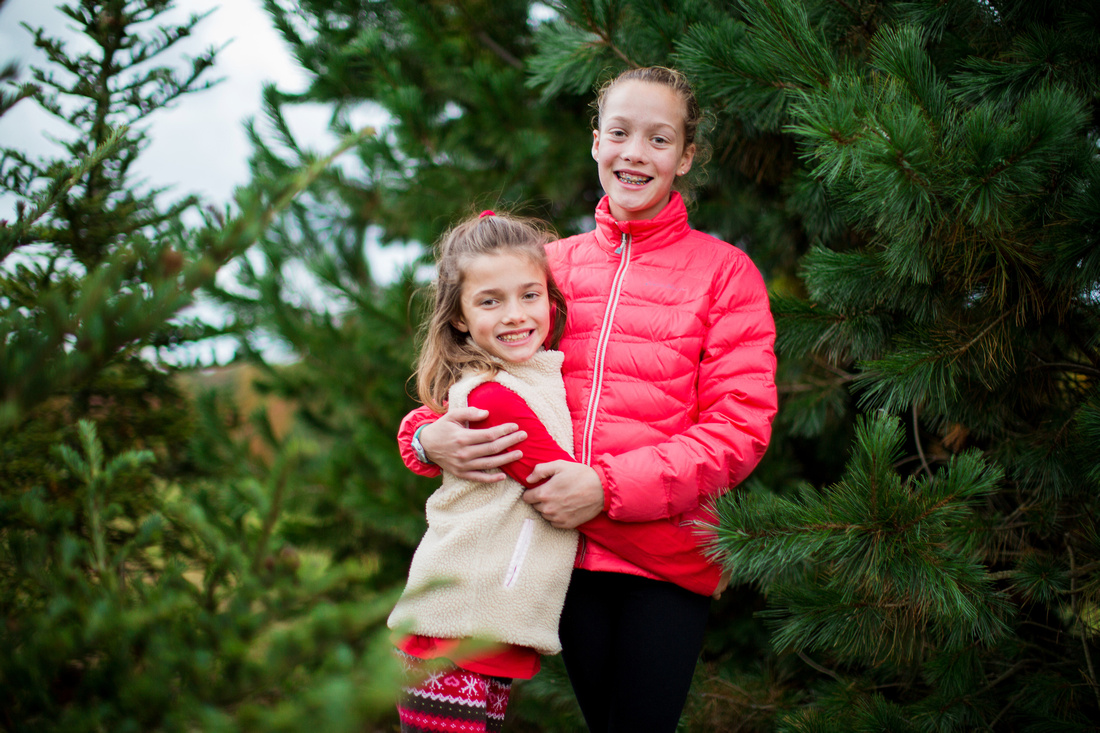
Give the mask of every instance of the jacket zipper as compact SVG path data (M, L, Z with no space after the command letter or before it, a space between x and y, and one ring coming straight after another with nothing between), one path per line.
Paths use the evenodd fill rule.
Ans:
M592 441L596 414L602 390L604 363L607 345L614 320L614 317L629 261L630 251L630 235L624 232L621 236L621 244L615 251L621 258L611 286L600 334L597 343L594 368L592 389L587 409L583 435L581 462L589 466L592 459Z
M587 409L583 433L581 462L588 466L592 463L592 440L595 424L595 420L602 389L604 362L614 318L629 262L631 250L631 236L627 233L622 231L620 245L615 251L621 258L612 283L596 350L592 388ZM581 536L580 560L583 562L587 544L584 535Z

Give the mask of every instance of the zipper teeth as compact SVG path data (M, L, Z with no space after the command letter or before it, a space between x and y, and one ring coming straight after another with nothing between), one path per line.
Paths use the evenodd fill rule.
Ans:
M593 386L588 405L583 436L581 462L587 465L591 462L591 444L594 431L596 410L602 391L603 371L607 345L619 296L629 261L629 252L630 239L628 234L624 232L621 237L621 260L612 285L601 331L597 344Z

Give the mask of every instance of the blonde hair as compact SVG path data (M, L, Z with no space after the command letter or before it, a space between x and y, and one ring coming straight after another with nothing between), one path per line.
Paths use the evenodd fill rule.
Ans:
M592 104L593 112L592 125L595 130L600 130L606 97L615 86L625 81L640 81L665 86L677 94L684 104L684 137L683 152L693 145L696 146L693 169L701 171L709 156L709 148L701 138L700 127L704 124L705 117L691 84L683 73L667 67L652 66L628 69L601 84L596 93L596 97ZM691 189L687 176L675 178L673 188L677 190Z
M458 223L443 236L437 246L438 277L431 287L434 291L434 308L421 331L421 344L414 376L420 401L437 412L443 412L449 388L466 374L484 372L495 376L501 366L452 323L462 317L461 295L465 277L464 269L474 257L507 253L527 258L545 272L553 326L548 346L556 348L564 331L566 315L565 299L550 271L545 245L557 238L545 223L538 220L509 215L484 215Z

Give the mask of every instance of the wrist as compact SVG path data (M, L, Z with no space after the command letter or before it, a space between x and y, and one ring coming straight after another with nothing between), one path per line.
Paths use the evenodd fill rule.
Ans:
M431 465L435 465L433 461L428 457L424 447L420 440L421 431L431 423L426 423L415 430L411 440L411 446L416 457L422 464Z
M603 504L602 511L606 513L610 512L611 504L611 498L610 493L607 488L608 483L606 475L601 467L597 465L590 466L596 475L599 483L602 496L602 502Z

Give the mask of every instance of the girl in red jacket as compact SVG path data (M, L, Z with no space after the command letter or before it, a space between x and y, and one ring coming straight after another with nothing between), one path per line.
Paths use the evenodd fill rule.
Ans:
M709 500L744 480L765 452L776 407L774 329L762 277L744 252L689 227L684 201L673 188L692 167L701 112L690 87L680 73L659 67L625 71L599 91L591 151L606 195L596 207L596 230L548 245L551 268L570 306L560 349L577 462L556 460L540 463L526 478L534 485L522 497L556 527L581 529L582 537L559 628L564 661L587 724L592 731L675 731L702 643L711 594L720 590L717 566L702 574L681 548L699 543L698 525L709 518ZM440 466L457 475L482 480L501 480L499 467L520 457L516 444L526 436L514 422L468 408L437 416L424 409L408 415L398 436L403 456L412 470L431 476ZM643 541L633 532L641 522L664 530ZM482 429L465 429L465 422L479 420Z

